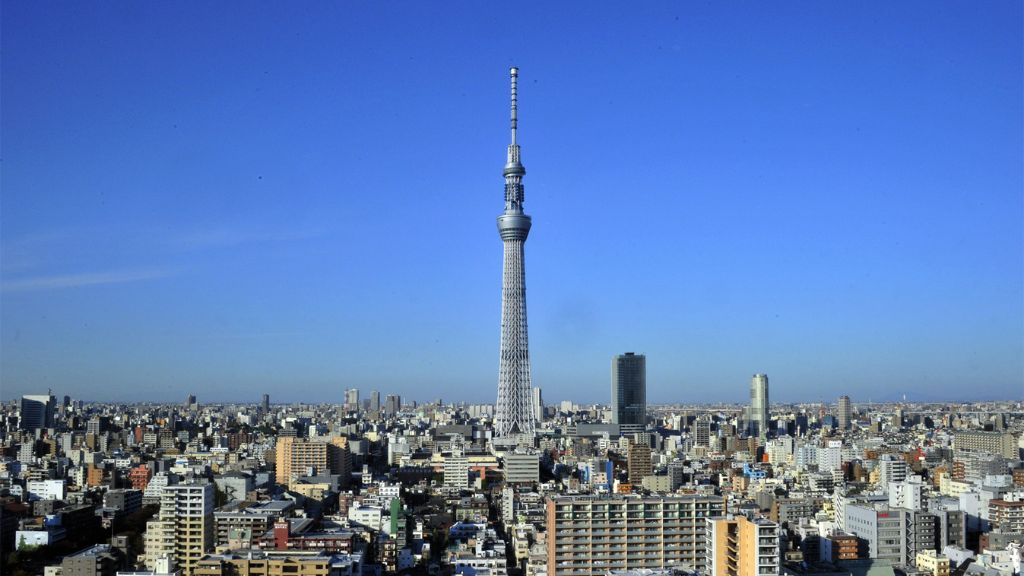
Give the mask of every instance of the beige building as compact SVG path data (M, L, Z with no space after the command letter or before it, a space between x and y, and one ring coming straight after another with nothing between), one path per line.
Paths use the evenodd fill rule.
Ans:
M778 524L766 519L750 520L743 516L732 518L708 519L706 536L707 572L709 576L770 576L780 574L780 561Z
M280 485L289 486L294 478L305 475L312 469L317 474L329 473L342 475L342 482L346 483L351 472L351 457L346 437L339 436L331 438L330 442L308 440L294 437L278 437L275 449L275 480Z
M916 566L919 570L929 572L934 576L949 576L951 566L951 562L949 558L932 550L927 550L916 554Z
M611 570L660 569L686 565L701 571L705 564L705 544L706 518L724 516L725 504L722 497L676 496L643 497L632 495L588 496L557 496L546 499L548 576L580 576L603 575Z
M212 549L214 536L213 510L214 506L214 488L212 484L182 484L165 487L161 495L160 510L156 519L147 523L145 560L147 567L151 570L155 569L157 561L163 557L172 558L185 576L192 576L192 570L200 558Z
M248 554L244 557L232 555L206 556L197 562L191 576L329 576L331 572L331 556L318 552L305 552L295 551L284 554L262 553Z

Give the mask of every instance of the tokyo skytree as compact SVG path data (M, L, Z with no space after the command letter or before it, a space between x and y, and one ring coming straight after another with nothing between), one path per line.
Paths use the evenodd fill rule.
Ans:
M511 142L507 150L507 160L503 172L505 180L505 210L497 219L497 226L504 246L503 267L501 331L499 379L495 424L495 437L504 438L534 434L534 415L528 342L525 291L524 245L531 227L531 218L523 212L524 190L521 182L526 170L520 162L520 149L516 142L517 122L517 84L518 68L512 67L511 71Z

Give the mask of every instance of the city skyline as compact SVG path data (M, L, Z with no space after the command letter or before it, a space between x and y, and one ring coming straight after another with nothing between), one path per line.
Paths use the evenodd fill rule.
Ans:
M1024 385L1022 170L1021 5L998 1L979 11L953 4L874 5L875 10L810 3L730 11L729 7L658 4L634 10L549 8L543 17L515 12L523 23L506 37L495 34L512 9L492 8L476 20L457 8L440 8L440 30L421 27L438 7L315 6L306 14L256 7L240 22L228 7L93 6L62 10L24 3L5 4L3 26L3 184L0 273L0 392L4 401L45 390L90 400L177 401L196 390L202 402L245 400L340 403L351 387L419 400L493 402L499 277L493 227L495 151L506 144L504 78L511 64L527 73L532 212L540 218L530 254L533 383L549 399L607 403L607 358L625 349L646 353L649 403L746 401L750 373L770 374L773 403L850 395L853 402L1019 399Z

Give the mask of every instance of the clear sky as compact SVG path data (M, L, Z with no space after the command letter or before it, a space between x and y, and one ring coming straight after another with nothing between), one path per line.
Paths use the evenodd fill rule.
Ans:
M340 402L345 387L417 398L494 402L497 382L502 251L494 220L503 207L502 169L508 136L508 66L520 66L520 127L527 211L534 218L526 259L533 378L547 400L608 401L610 357L626 351L647 353L649 402L743 401L753 372L770 374L772 401L821 400L848 394L856 401L1017 398L1024 396L1024 169L1022 2L507 2L47 2L6 0L2 11L2 292L0 397L43 392L95 400L224 401Z

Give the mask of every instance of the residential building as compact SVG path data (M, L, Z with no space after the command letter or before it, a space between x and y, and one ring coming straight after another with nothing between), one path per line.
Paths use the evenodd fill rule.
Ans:
M780 574L779 524L765 519L751 520L743 516L725 518L707 519L706 547L707 553L707 576L745 576L776 575Z
M642 497L633 495L591 496L556 496L546 499L548 576L586 576L624 569L657 569L686 565L702 571L706 564L705 543L706 519L724 515L725 503L721 497L691 496L670 496Z

